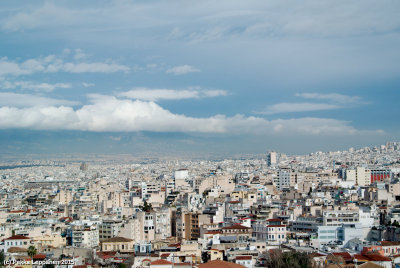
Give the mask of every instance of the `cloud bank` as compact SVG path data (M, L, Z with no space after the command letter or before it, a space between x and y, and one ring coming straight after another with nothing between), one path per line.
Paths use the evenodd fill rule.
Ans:
M77 109L62 105L36 106L21 108L6 106L0 108L0 129L15 128L24 128L42 130L75 130L101 132L127 132L142 131L165 132L212 133L271 135L277 134L321 135L354 135L362 132L349 125L349 122L340 120L319 118L308 118L268 120L258 117L238 115L228 117L223 115L201 118L190 117L180 114L175 114L163 108L154 102L120 99L111 96L97 95L89 95L90 103ZM372 131L372 133L378 134L382 131Z

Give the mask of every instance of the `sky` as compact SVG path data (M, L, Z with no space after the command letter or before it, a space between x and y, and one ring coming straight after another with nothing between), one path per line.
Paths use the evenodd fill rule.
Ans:
M120 1L10 1L0 1L0 146L3 154L48 153L134 153L197 154L213 153L218 154L260 153L272 150L293 154L377 145L400 140L399 107L400 89L400 1L268 1L239 1L231 0L209 1L174 0Z

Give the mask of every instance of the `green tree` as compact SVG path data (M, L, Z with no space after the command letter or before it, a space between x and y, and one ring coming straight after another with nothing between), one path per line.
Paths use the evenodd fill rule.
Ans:
M1 250L0 253L0 267L4 267L3 266L5 259L5 255L3 250Z
M33 256L36 255L37 251L37 249L33 246L29 246L27 252L29 256L30 256L32 261L33 261Z
M266 263L267 267L280 268L306 268L313 267L312 263L309 257L306 253L302 252L283 252L280 250L276 250L269 254L269 257Z
M147 201L144 201L144 202L143 206L139 206L140 209L145 212L149 212L153 210L151 209L153 209L151 204L147 203Z

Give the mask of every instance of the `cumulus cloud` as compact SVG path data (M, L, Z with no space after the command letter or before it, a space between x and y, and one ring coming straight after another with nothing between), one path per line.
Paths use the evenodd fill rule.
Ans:
M161 89L153 89L141 88L137 88L126 92L121 92L118 96L134 99L145 100L149 101L168 100L193 99L196 99L210 97L226 96L228 93L224 90L183 90Z
M6 89L13 89L18 88L28 90L50 92L57 88L71 88L71 84L61 83L50 84L48 83L36 83L29 81L5 81L1 86L1 88Z
M41 107L65 105L76 105L80 102L71 101L67 100L44 97L31 94L21 94L9 92L0 92L0 106L15 107L30 107L34 106ZM14 107L9 109L15 109Z
M181 65L183 66L179 66L173 67L167 70L166 73L176 75L182 75L195 72L200 72L200 70L192 66L188 65Z
M50 55L46 57L34 59L30 59L20 62L10 60L6 57L0 58L0 76L11 75L16 76L23 75L27 75L40 72L48 73L55 72L84 73L100 73L127 72L131 69L127 66L114 63L92 62L66 62L61 58L57 57L54 55Z
M316 111L320 110L324 110L335 109L340 108L340 106L332 104L320 103L309 103L304 102L300 103L280 103L272 105L267 107L265 111L259 112L257 113L262 114L273 114L282 113L299 112Z
M109 96L99 95L89 95L90 103L77 109L65 106L39 106L20 108L6 106L0 108L0 129L13 128L25 128L45 130L51 129L74 130L102 132L124 132L139 131L172 132L218 133L255 134L281 134L285 133L311 135L351 135L361 133L354 128L346 121L332 119L316 118L281 119L271 121L258 117L238 115L231 117L220 115L203 118L190 117L180 114L175 114L163 108L156 103L138 100L124 100Z

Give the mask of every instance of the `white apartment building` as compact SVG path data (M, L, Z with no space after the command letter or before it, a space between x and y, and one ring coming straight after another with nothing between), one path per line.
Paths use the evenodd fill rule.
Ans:
M351 210L338 210L334 211L324 211L323 214L323 225L326 226L339 226L343 224L343 223L347 224L351 223L355 223L359 222L359 211Z
M99 231L96 226L92 225L93 226L76 226L74 230L72 232L72 244L74 247L93 248L98 246L99 244Z
M107 239L112 238L117 236L120 230L122 225L122 221L120 220L103 220L103 222L102 223L98 225L99 231L99 240L102 241Z
M19 235L15 235L13 236L12 236L3 240L4 244L3 246L4 252L7 252L9 248L14 247L18 247L27 249L28 247L32 245L31 242L31 238L24 236Z
M291 182L291 174L290 170L280 169L282 170L279 170L277 175L274 179L274 183L277 189L281 191L284 189L290 188Z

